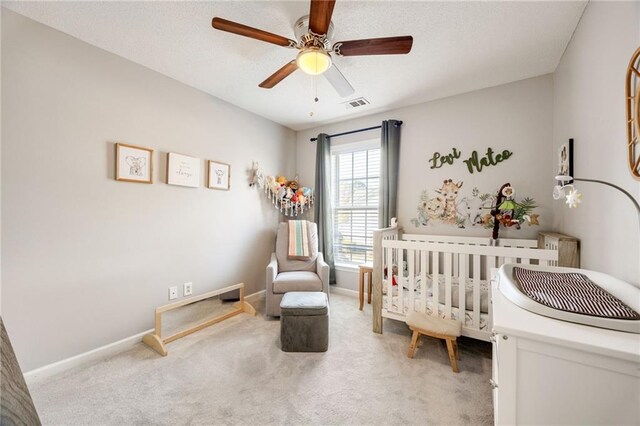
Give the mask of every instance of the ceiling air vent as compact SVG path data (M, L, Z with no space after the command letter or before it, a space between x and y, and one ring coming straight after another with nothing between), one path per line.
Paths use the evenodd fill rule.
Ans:
M353 99L343 103L343 105L345 105L347 109L351 109L361 107L369 104L369 101L362 97L354 99Z

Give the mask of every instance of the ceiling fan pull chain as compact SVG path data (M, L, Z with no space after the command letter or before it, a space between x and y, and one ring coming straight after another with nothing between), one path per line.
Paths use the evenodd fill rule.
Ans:
M317 76L313 76L313 82L315 93L315 95L314 102L317 103L319 99L318 98L317 77L318 78Z

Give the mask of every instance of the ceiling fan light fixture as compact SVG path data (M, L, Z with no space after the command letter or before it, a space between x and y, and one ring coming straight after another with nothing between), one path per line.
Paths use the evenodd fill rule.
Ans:
M319 75L328 70L332 63L331 57L325 50L315 47L309 47L299 52L296 59L296 63L299 69L310 75Z

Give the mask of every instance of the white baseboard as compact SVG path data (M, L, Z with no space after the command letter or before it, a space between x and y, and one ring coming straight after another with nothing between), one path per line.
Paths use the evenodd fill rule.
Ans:
M245 296L245 300L250 303L259 301L265 298L266 296L266 290L262 290L255 293Z
M145 331L123 339L100 347L74 356L24 373L25 380L28 385L49 377L60 372L64 371L88 362L107 357L131 348L140 343L144 335L153 332L154 328Z
M139 333L83 353L29 371L24 374L25 381L28 385L47 378L55 374L62 372L89 362L111 356L129 349L141 343L144 335L153 332L154 328ZM262 290L245 297L245 300L249 302L256 302L265 298L266 291Z
M357 291L341 287L335 286L331 286L330 288L330 292L333 293L345 295L351 297L358 298L359 296L359 292Z

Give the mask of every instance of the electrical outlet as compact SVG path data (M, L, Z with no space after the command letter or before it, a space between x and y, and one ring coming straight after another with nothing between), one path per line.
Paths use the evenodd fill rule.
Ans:
M188 282L183 284L183 295L186 296L192 295L193 290L193 286L192 282Z
M169 288L169 300L172 300L177 298L178 296L178 290L177 286L174 286Z

